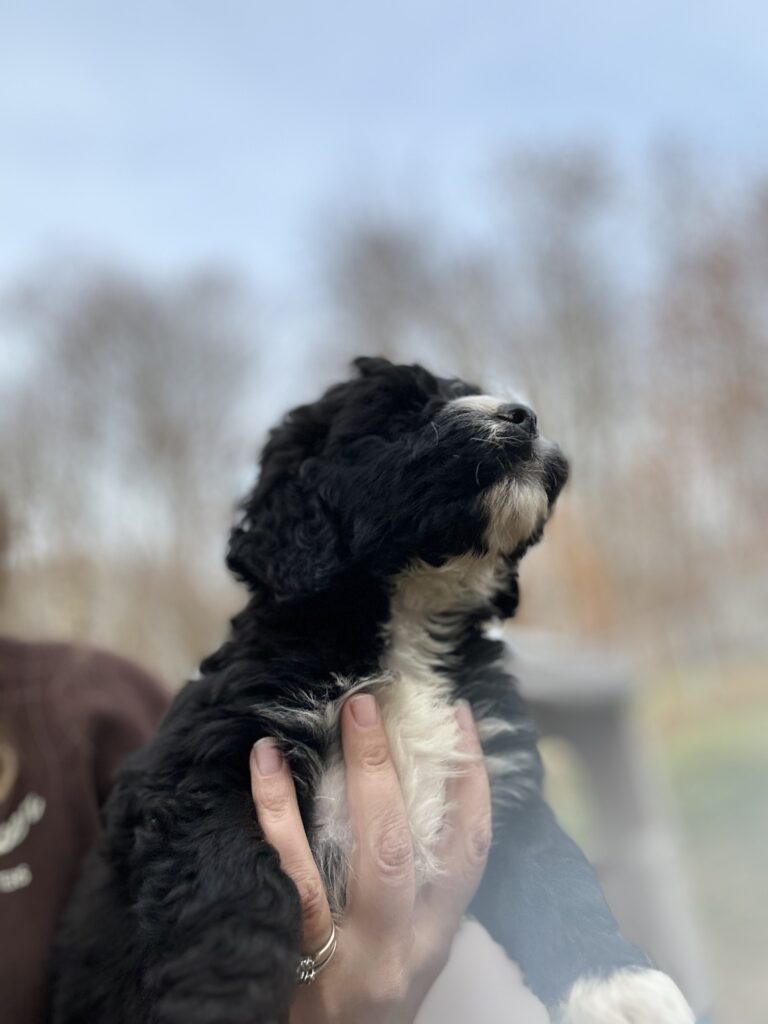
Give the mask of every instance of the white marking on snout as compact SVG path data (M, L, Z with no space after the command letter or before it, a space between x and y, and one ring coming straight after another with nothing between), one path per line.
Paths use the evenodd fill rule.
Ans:
M452 414L460 417L465 416L474 424L481 435L480 439L495 441L505 434L507 426L502 418L497 416L500 409L505 406L512 404L518 404L529 405L526 401L518 395L511 393L504 397L483 394L464 396L450 401L447 408Z
M580 979L573 987L566 1002L554 1016L555 1024L694 1024L695 1017L686 1000L672 979L658 970L644 969L628 969L619 971L605 979Z
M450 407L474 411L491 415L495 414L502 405L506 404L506 401L498 397L484 394L470 395L451 400Z

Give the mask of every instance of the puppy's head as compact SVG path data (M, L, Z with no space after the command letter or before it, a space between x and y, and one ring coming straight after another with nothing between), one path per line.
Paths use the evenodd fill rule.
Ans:
M501 401L462 381L436 377L420 366L394 365L383 359L356 359L357 377L329 389L317 402L294 409L271 434L262 455L259 482L243 504L243 515L231 538L227 564L247 585L279 602L307 599L364 575L387 580L418 560L437 566L454 557L469 554L514 558L538 537L550 510L567 477L568 464L557 446L539 436L535 414L527 406Z

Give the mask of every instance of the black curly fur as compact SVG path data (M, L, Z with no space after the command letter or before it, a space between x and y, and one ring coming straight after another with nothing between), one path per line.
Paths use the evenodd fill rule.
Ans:
M494 482L536 466L551 506L565 481L568 464L554 447L541 456L530 433L509 423L502 444L483 443L465 416L453 416L452 400L480 392L462 381L439 379L422 368L363 359L356 377L332 388L316 403L296 409L273 431L263 452L260 475L231 538L227 564L251 591L250 601L232 622L231 636L179 694L154 740L128 759L105 807L103 841L89 857L57 938L52 1017L55 1024L264 1024L286 1020L299 955L300 911L297 893L259 829L249 792L248 757L254 741L275 736L290 760L305 821L311 829L312 798L334 737L313 727L298 712L343 698L346 685L378 671L386 651L392 579L416 560L438 566L453 556L485 553L488 514L480 498ZM517 562L540 529L506 557L496 590L454 622L450 675L455 696L469 699L477 714L507 719L517 729L487 739L485 753L529 766L509 791L494 783L494 850L474 910L523 968L529 983L547 1003L555 1004L578 976L646 961L620 938L583 856L559 830L540 796L540 765L533 726L510 678L501 666L502 646L482 634L487 619L512 615L517 603Z

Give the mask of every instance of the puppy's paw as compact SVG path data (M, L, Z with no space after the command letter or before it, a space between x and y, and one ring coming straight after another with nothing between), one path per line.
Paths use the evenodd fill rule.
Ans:
M572 988L566 1001L555 1018L558 1024L694 1024L694 1014L674 982L660 971L647 969L621 970L604 979L580 979Z

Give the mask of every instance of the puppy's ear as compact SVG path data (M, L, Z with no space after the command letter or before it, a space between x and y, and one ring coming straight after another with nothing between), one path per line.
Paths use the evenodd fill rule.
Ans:
M303 599L326 590L343 568L344 562L339 552L339 533L332 510L308 476L301 474L276 484L265 494L257 487L245 504L241 520L231 533L227 559L228 568L253 591L262 590L279 603Z
M259 481L241 506L241 520L231 533L227 557L228 568L252 590L264 592L280 603L300 599L325 590L344 566L339 550L341 535L334 510L340 507L337 479L332 468L321 455L330 426L344 402L347 384L330 389L320 401L293 409L272 432L261 456Z
M353 360L353 364L358 370L362 377L371 377L376 376L389 369L391 369L393 364L385 358L381 357L374 357L362 356Z

